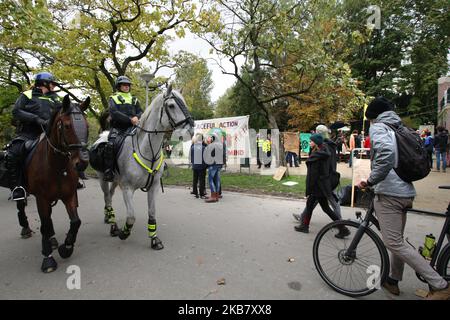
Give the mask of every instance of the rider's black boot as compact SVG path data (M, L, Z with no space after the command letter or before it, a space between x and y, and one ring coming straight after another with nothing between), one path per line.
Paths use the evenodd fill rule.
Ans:
M21 176L20 167L20 163L13 155L8 155L7 162L10 189L12 190L10 198L11 200L16 201L24 200L26 197L26 192L24 188L21 184L20 178Z
M114 174L113 169L114 165L113 148L113 144L110 142L106 144L104 151L104 156L105 170L103 180L109 182L113 182L114 178Z

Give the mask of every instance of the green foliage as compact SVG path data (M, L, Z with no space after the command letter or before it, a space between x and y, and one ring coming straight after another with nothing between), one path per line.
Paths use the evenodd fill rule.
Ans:
M11 86L9 87L4 87L0 86L0 126L2 129L0 135L0 144L2 145L10 141L13 137L15 133L15 128L12 124L12 110L15 102L18 98L19 94L15 88Z
M234 64L234 70L228 73L233 74L246 91L245 96L250 96L271 128L288 129L287 106L294 101L298 108L303 108L301 101L315 89L320 88L324 90L338 86L359 96L361 92L350 82L351 74L348 66L343 60L349 52L345 47L345 37L342 33L343 22L336 18L336 14L339 1L329 1L321 0L300 2L287 0L283 1L216 1L226 11L234 17L232 25L226 21L228 15L224 15L223 28L209 37L208 41L213 45L217 53ZM343 109L341 113L345 113L348 104L344 100L335 105ZM245 61L242 70L238 68L237 57L243 57ZM320 101L315 104L325 108L329 106ZM336 91L333 98L338 101L340 92ZM252 77L244 77L245 73ZM321 99L325 98L322 94Z
M182 93L190 110L192 115L195 120L209 119L213 117L213 111L210 97L210 93L213 87L212 73L208 68L206 60L189 53L182 51L174 58L177 62L177 66L175 69L175 84L176 88L182 89Z
M357 33L361 35L362 41L356 41L349 36L348 45L352 53L346 60L350 64L353 74L360 82L360 87L362 91L371 96L384 95L396 102L397 110L401 116L410 117L414 123L436 122L437 84L437 79L447 73L449 69L447 57L450 40L449 34L450 26L450 13L447 0L406 0L384 1L346 0L342 8L342 14L347 21L346 26L347 34ZM367 14L364 9L370 5L378 5L381 10L381 30L369 30L366 26Z
M260 108L255 100L251 95L248 89L240 82L236 82L233 86L226 91L224 95L220 97L216 103L215 116L218 117L226 117L250 115L249 122L249 127L256 130L263 128L268 128L268 123ZM245 72L242 76L243 80L250 82L250 75Z

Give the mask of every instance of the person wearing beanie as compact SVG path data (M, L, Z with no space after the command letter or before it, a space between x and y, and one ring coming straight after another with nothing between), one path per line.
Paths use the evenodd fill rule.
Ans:
M373 207L379 223L383 241L386 247L391 253L390 273L386 282L382 283L383 288L395 295L401 294L398 284L402 279L405 263L414 269L428 284L430 288L430 292L426 299L437 300L443 300L450 299L450 287L448 282L440 276L420 254L404 240L404 233L407 217L407 210L413 207L413 202L416 192L413 184L402 180L397 174L394 169L398 155L397 144L394 131L390 126L397 127L402 126L401 118L393 111L393 103L382 97L376 97L367 107L366 116L370 121L369 135L372 143L371 158L371 171L367 180L360 181L357 186L362 189L373 186L375 195L373 202Z
M324 125L318 125L316 128L316 133L322 136L324 145L328 150L330 154L328 160L328 171L330 178L333 174L337 172L337 147L336 143L329 139L329 129ZM336 190L332 190L330 197L327 197L327 200L331 207L334 212L339 219L342 219L340 206L338 197L335 191ZM302 222L308 214L306 206L302 213L303 214L294 213L293 216L297 221ZM313 211L319 202L318 203L317 199L311 206ZM337 237L342 238L346 236L343 234L338 234Z
M310 139L313 143L314 141L314 146L317 147L321 146L322 145L324 140L322 136L323 135L321 135L317 133L316 133L312 135L311 135Z
M366 118L370 120L375 119L382 113L388 111L393 111L394 109L394 104L390 101L384 97L380 96L372 100L369 104L366 110L365 114Z
M307 195L306 212L302 216L302 220L299 225L294 227L297 232L309 233L309 226L315 204L319 203L322 209L333 221L340 220L340 217L328 206L328 199L332 197L332 189L329 177L330 164L329 159L331 155L329 149L325 146L323 136L317 133L310 136L310 147L311 149L309 158L306 161L307 168L306 187L306 197ZM344 226L341 227L338 234L340 234L344 237L350 234L350 231Z

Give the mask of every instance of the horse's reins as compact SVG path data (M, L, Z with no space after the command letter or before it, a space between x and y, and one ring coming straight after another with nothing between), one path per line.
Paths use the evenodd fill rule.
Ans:
M160 122L162 121L163 111L165 111L173 130L147 130L139 125L135 125L135 127L144 132L147 133L150 147L152 155L152 159L148 159L141 153L138 141L138 137L136 136L137 152L136 152L134 140L132 136L133 157L149 174L145 186L141 190L147 193L153 184L155 175L160 169L162 165L164 158L162 151L162 148L164 141L162 142L158 152L155 154L152 143L151 144L150 134L167 133L171 133L179 126L187 122L193 122L193 121L183 101L175 95L174 96L173 91L170 95L164 98L163 106L161 109ZM185 116L184 120L177 122L174 121L170 114L167 110L167 101L170 99L174 99L177 105L181 110ZM146 165L140 158L141 157L147 161L151 162L151 168ZM159 162L155 169L153 169L154 164L159 160ZM133 133L130 135L134 135Z
M53 152L61 154L64 156L70 159L72 155L72 153L68 150L79 149L86 149L87 147L87 143L80 142L79 144L67 144L67 142L66 138L64 134L64 130L62 130L62 124L60 119L57 124L58 136L59 134L60 140L61 140L66 151L60 149L56 147L52 144L48 135L42 124L40 125L43 132L44 132L48 145L55 151ZM70 111L69 115L70 114L84 114L80 111L75 112L71 111Z
M50 146L53 151L62 155L67 158L68 161L71 158L72 154L69 150L76 149L86 149L87 143L80 142L79 144L68 144L64 134L64 130L62 128L62 121L58 119L57 128L58 132L57 133L59 137L60 143L62 140L63 146L68 150L66 151L62 150L53 145L45 129L42 124L40 126L43 132L47 142L47 146ZM69 113L70 115L75 114L84 114L80 111L74 112L73 113L72 108ZM59 192L61 189L61 181L58 177L57 182ZM51 205L53 208L59 200L55 200ZM66 175L65 170L63 175ZM72 120L73 123L73 117Z
M45 129L41 123L41 128L45 136L47 143L47 145L51 147L55 153L58 153L68 158L69 159L71 158L71 154L70 151L63 151L54 146L51 142L47 134Z

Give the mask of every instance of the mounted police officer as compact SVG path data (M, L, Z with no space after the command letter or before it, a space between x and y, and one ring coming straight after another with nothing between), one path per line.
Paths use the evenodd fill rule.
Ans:
M9 182L12 192L11 199L15 201L23 200L26 195L25 189L23 187L23 176L22 169L25 153L25 143L30 140L34 140L38 138L42 132L42 128L47 129L52 112L61 107L60 99L53 91L57 84L56 80L52 74L47 72L41 72L36 75L34 81L35 81L33 89L23 92L16 101L13 111L13 117L17 124L17 137L12 141L8 151L6 166L7 165L9 176Z
M127 131L129 129L138 124L142 111L138 99L130 94L131 87L131 80L125 76L120 76L116 80L115 87L117 91L116 94L110 97L109 106L109 110L111 118L111 129L105 149L104 155L105 164L104 181L112 182L114 179L114 145L116 140L119 135L124 135Z

